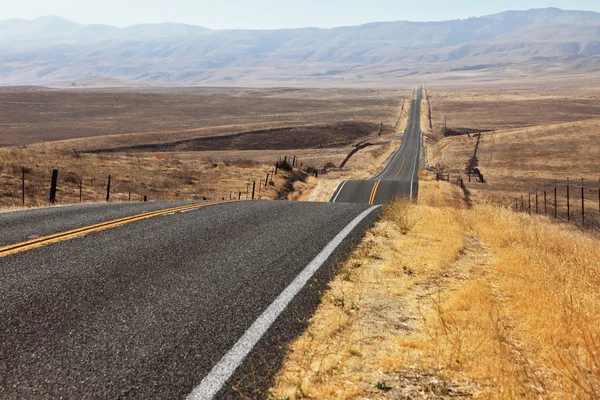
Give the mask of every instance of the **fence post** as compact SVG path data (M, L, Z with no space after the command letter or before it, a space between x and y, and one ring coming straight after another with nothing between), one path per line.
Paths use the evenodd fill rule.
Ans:
M80 203L82 203L82 179L80 179L79 189L79 193Z
M585 227L585 202L584 195L585 197L584 186L584 178L582 178L581 195L581 199L582 213L581 211L582 219L582 226Z
M143 196L143 201L146 202L148 201L148 197L146 196L147 195Z
M557 190L556 183L555 181L554 192L554 217L556 218L558 217L557 212Z
M128 193L128 201L131 202L131 191L129 188Z
M547 215L547 192L548 191L544 190L544 215Z
M275 166L274 175L277 175L278 173L279 166L279 162L276 162Z
M107 191L106 198L106 202L109 202L110 198L110 193L111 179L111 175L108 176Z
M568 220L570 223L570 191L569 180L567 177L567 187L566 185L567 193L567 208Z
M238 192L238 200L242 200L241 199L242 192Z
M60 172L56 169L54 169L52 173L51 189L50 190L49 200L50 204L55 204L56 202L56 194L57 188L58 172Z
M255 196L255 182L256 184L255 180L253 183L252 196L252 200L254 200Z
M22 178L21 180L22 186L21 184L22 194L22 206L25 206L25 168L23 167L21 167L22 176L20 177Z
M267 187L269 179L269 173L267 173L265 183L265 188Z
M538 191L536 188L535 198L536 210L536 214L539 214L538 199Z
M249 191L249 187L250 183L247 183L246 186L247 186L246 189L246 200L248 200Z
M295 167L296 163L296 156L294 156L293 159L292 167Z
M524 210L524 197L522 194L521 199L521 212L525 211Z

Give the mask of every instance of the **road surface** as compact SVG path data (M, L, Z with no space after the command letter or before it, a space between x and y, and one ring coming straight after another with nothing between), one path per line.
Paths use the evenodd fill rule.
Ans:
M401 196L408 197L414 200L418 195L418 172L422 142L422 135L420 123L422 92L422 86L416 92L416 99L411 101L410 115L408 123L400 149L391 159L385 169L376 176L368 180L351 180L342 182L332 196L331 201L338 203L380 204L387 204L395 198Z
M89 205L0 213L0 399L123 399L200 399L237 397L230 387L236 385L253 397L252 388L266 388L283 355L285 345L305 328L306 320L321 299L319 293L330 279L332 261L347 254L378 216L378 209L365 205L288 202L249 201L213 204L167 203Z
M335 260L345 257L378 217L380 208L372 204L384 204L397 195L416 196L418 191L417 172L421 145L420 116L421 89L417 91L402 146L380 175L369 181L346 181L334 195L334 203L269 202L265 201L102 204L60 207L0 213L0 398L5 399L202 399L239 397L234 387L251 397L260 397L272 378L283 358L286 344L305 329L308 317L320 301L320 293L330 280Z

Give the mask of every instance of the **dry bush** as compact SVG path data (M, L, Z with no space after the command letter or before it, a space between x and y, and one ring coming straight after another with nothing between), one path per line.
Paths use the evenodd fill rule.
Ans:
M383 220L393 223L400 233L406 235L418 222L417 214L415 211L415 203L404 197L400 197L385 207Z

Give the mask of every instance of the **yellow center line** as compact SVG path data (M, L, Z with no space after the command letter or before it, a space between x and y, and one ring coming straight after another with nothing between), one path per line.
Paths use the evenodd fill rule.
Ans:
M405 165L406 158L404 158L400 168L396 175L394 176L393 180L395 180L399 175L403 169L404 163Z
M374 202L378 188L380 184L381 180L380 180L376 182L373 187L369 201L369 203L371 206Z
M25 251L78 237L84 236L90 233L97 232L125 225L130 223L155 217L183 211L187 211L213 205L234 202L238 202L236 201L215 202L194 204L176 207L160 210L145 213L96 224L39 238L27 241L6 246L0 248L0 258Z

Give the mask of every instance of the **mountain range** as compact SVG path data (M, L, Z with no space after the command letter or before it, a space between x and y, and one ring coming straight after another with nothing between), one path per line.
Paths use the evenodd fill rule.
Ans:
M490 80L495 76L511 77L584 74L600 70L600 13L547 8L522 11L508 11L498 14L467 19L436 22L379 22L362 25L327 29L311 28L272 30L212 30L199 26L170 23L137 25L123 28L105 25L83 25L58 17L44 17L31 21L16 19L0 21L0 85L68 84L73 85L157 84L308 85L325 83L340 84L401 82L426 77L430 79L460 79L467 76Z

